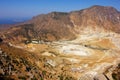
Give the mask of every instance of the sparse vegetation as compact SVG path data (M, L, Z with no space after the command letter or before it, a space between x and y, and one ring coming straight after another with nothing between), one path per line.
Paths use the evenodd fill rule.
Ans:
M0 34L0 79L2 80L6 79L7 80L11 79L18 80L78 80L76 79L84 80L88 79L87 80L95 78L97 80L97 78L102 76L106 79L110 78L107 76L109 76L115 80L119 80L120 78L120 65L119 63L118 67L113 66L119 61L120 55L120 33L120 28L118 28L120 25L119 19L120 21L119 13L116 9L109 7L98 6L94 6L85 10L84 10L67 13L59 12L54 12L47 14L42 15L35 17L31 20L26 23L21 23L20 25L12 27L7 30L1 34L1 31ZM98 76L100 72L101 73L105 73L96 77L93 77L98 74ZM102 79L100 78L100 80L104 80ZM112 69L117 68L114 70ZM106 74L109 73L110 71L110 74Z

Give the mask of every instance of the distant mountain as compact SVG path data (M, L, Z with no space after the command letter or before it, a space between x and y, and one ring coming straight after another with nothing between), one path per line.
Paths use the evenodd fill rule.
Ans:
M29 21L19 25L12 27L6 32L1 35L3 37L4 35L4 39L7 39L15 41L15 40L19 41L30 40L28 41L35 40L53 41L55 40L69 40L74 39L78 36L77 35L81 34L82 31L87 28L91 28L95 30L103 29L107 31L112 31L118 33L120 33L120 12L115 9L116 8L105 6L100 6L96 5L89 8L77 11L73 11L68 13L60 12L53 12L46 14L39 15L35 17L34 17L30 20Z

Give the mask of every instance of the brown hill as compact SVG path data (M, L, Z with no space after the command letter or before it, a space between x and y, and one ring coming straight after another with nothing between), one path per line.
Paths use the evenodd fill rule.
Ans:
M74 24L75 24L81 27L81 26L84 27L89 26L96 27L94 26L103 27L104 29L111 30L117 32L119 32L120 18L120 12L118 12L115 8L111 7L97 6L93 6L84 10L73 12L71 13L71 17L74 22Z
M116 10L116 9L112 7L108 7L100 6L96 5L89 8L78 11L74 11L69 13L58 12L54 12L46 14L39 15L35 17L33 17L33 19L23 24L13 27L12 27L5 32L1 34L2 38L5 40L19 41L30 40L28 41L35 40L42 40L46 41L61 40L68 40L76 38L79 33L80 35L80 33L83 29L87 27L96 28L100 28L104 29L108 31L113 31L117 33L120 33L120 12Z

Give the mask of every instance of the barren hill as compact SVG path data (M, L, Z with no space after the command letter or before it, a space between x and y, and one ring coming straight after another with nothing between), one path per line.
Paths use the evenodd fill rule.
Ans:
M27 80L25 79L38 80L119 80L120 78L120 23L120 12L115 9L116 8L95 5L89 8L77 11L73 11L68 13L60 12L52 12L47 14L43 14L39 15L28 21L11 27L9 29L2 31L0 31L0 59L1 57L0 64L0 79L22 79ZM30 44L25 44L25 43L29 43Z
M120 12L116 10L116 9L112 7L108 7L95 5L89 8L77 11L73 11L68 13L60 12L53 12L46 14L42 14L35 17L33 17L33 19L27 22L20 25L19 25L12 27L6 31L6 32L2 34L4 35L0 35L5 39L14 40L20 41L29 40L42 40L47 41L64 40L68 40L75 39L83 30L87 28L91 28L95 30L95 31L99 30L98 28L102 29L106 31L112 31L118 33L120 33Z

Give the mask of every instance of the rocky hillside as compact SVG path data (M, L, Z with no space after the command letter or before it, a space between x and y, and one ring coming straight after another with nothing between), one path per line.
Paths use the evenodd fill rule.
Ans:
M35 17L31 20L18 25L13 26L6 30L2 31L0 31L0 80L28 80L26 79L33 80L119 80L120 78L120 12L116 10L116 9L112 7L96 6L92 6L92 7L78 11L73 11L68 13L58 12L53 12L46 14L42 14ZM22 44L24 43L30 43L28 44Z
M50 59L44 56L40 56L40 55L38 56L37 54L26 51L25 50L13 47L5 43L1 43L0 46L0 80L29 80L27 79L32 80L76 80L76 78L75 78L69 74L65 73L62 73L61 69L57 67L55 68L50 64L48 63L51 61L47 61ZM57 73L58 68L59 70Z
M76 25L80 27L88 27L90 26L94 28L98 27L113 31L118 32L119 32L120 18L120 12L118 12L115 8L111 7L96 6L92 6L92 7L79 11L72 12L71 15L71 19L74 23Z
M102 40L98 40L86 42L81 44L82 43L69 42L59 42L48 44L46 46L48 45L47 49L46 47L45 49L45 44L27 44L26 47L27 45L27 50L25 50L26 48L25 46L18 47L11 44L7 44L2 42L0 44L0 80L28 80L26 79L33 80L119 80L120 78L120 64L120 54L119 56L120 51L115 48L114 47L112 43L107 39L100 39ZM26 51L29 49L30 49L30 51ZM37 49L37 53L36 51Z
M99 28L102 29L106 31L112 31L118 33L120 33L120 12L115 9L116 8L110 7L100 6L96 5L89 8L78 11L73 11L68 13L58 12L53 12L46 14L42 14L35 17L33 17L33 19L25 23L12 27L2 34L0 36L5 40L19 41L30 40L28 41L35 40L53 41L56 40L69 40L74 39L78 36L77 35L81 34L82 31L87 28L91 28L95 30L95 31L99 31L98 27Z

